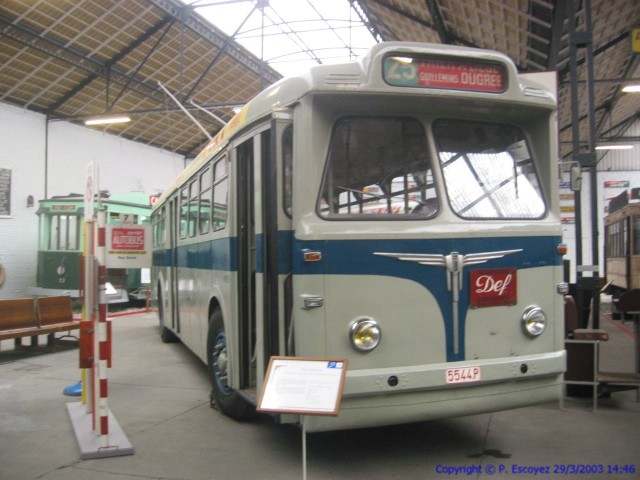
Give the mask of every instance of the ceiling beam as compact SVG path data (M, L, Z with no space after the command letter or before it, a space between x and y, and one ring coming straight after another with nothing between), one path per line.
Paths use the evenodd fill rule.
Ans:
M0 12L0 35L6 36L12 40L85 71L97 77L107 78L120 85L125 85L130 82L129 88L142 95L161 102L164 95L158 88L139 79L133 78L114 65L110 66L89 56L84 52L76 48L67 46L61 41L23 24L16 22Z
M386 0L371 0L372 2L377 4L386 9L404 17L420 25L428 28L437 32L437 27L435 24L414 15L398 7ZM479 48L478 46L468 40L451 33L449 33L448 38L451 44L452 43L456 42L466 46Z
M110 70L119 61L138 47L163 27L169 23L169 29L173 20L167 16L150 28L142 35L136 39L129 45L114 56L104 64L105 69ZM47 112L50 116L65 103L93 81L101 76L99 73L95 72L89 75L66 94L48 108ZM123 87L123 92L132 81L132 77L130 77L126 84ZM108 109L114 105L110 105Z
M384 41L383 36L376 26L374 22L370 20L371 15L366 6L364 6L357 0L349 0L352 7L364 25L369 31L378 43Z
M567 18L567 0L558 0L554 5L550 39L549 51L547 59L547 66L548 70L556 70L557 68L559 52L564 29L564 24Z
M437 0L426 0L427 6L433 20L435 29L439 36L441 43L446 44L452 44L450 33L447 29Z
M213 68L221 57L229 48L232 43L234 38L239 32L242 27L256 10L259 7L254 6L250 12L240 24L233 35L227 38L222 48L220 48L212 60L200 76L194 83L190 90L184 97L185 103L192 98L198 87ZM260 73L260 78L263 78L264 68Z
M280 74L250 53L238 44L232 41L228 46L229 37L207 22L194 12L195 6L185 5L173 0L147 0L154 6L175 18L197 34L208 41L219 49L224 49L226 54L257 74L262 76L269 83L274 83L282 78Z

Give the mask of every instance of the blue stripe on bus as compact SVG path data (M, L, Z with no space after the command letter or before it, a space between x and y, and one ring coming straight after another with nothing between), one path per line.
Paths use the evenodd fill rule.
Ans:
M294 240L292 231L279 231L278 236L278 274L292 273L302 275L376 275L401 278L415 281L430 291L437 300L445 325L447 361L465 360L465 323L470 301L468 287L461 290L458 306L459 326L459 353L454 353L453 314L452 295L447 286L447 270L439 266L428 266L413 262L375 255L374 252L393 253L436 254L447 255L454 252L464 255L476 253L519 249L523 250L481 264L464 268L462 274L462 285L469 285L469 272L475 268L510 268L524 269L545 266L558 266L562 264L562 256L557 253L556 249L562 237L507 237L439 239L345 240L318 240L314 241ZM181 267L230 271L237 271L237 238L230 237L177 248L177 265ZM152 263L156 266L172 266L170 250L154 251ZM262 236L256 238L257 264L257 273L263 273L262 251L263 245ZM322 252L322 261L305 263L302 255L305 250Z
M556 248L561 243L561 237L536 237L497 237L485 238L433 239L351 240L295 241L294 265L294 273L312 274L316 273L331 274L380 274L404 277L413 269L406 270L412 265L421 269L425 267L416 264L374 255L374 252L436 254L447 255L454 252L464 255L474 253L521 249L522 252L507 255L502 258L488 261L485 265L489 265L493 268L514 267L519 269L562 264L562 256L557 253ZM322 262L305 263L302 254L304 250L321 251L322 255Z
M459 328L458 333L458 354L454 348L453 315L452 293L447 289L447 269L440 266L429 266L410 261L402 261L395 258L374 255L374 252L394 253L435 254L447 255L453 252L457 252L463 255L474 253L521 249L523 251L506 255L499 259L490 260L482 264L466 267L462 272L462 285L469 285L469 272L475 268L510 268L524 269L542 266L557 266L562 264L562 256L557 253L556 248L561 242L561 237L497 237L436 240L431 239L411 240L358 240L324 241L295 241L295 250L294 273L310 275L316 274L335 275L378 275L408 279L417 282L432 293L437 300L445 326L447 361L461 361L465 359L465 323L470 301L469 288L463 288L460 292L458 307ZM322 262L305 263L302 257L302 250L322 251Z
M174 262L171 250L169 249L158 250L153 252L153 266L168 267L177 266L181 268L187 268L230 271L237 271L237 238L233 237L225 237L225 238L201 242L188 245L179 246L176 250L176 258Z
M413 262L403 262L373 255L374 252L448 254L455 251L463 255L479 252L519 249L524 251L486 262L492 269L507 266L519 269L562 264L562 257L556 251L557 245L561 243L561 237L503 237L436 240L430 239L408 240L343 240L309 241L294 240L292 231L279 231L278 239L279 274L288 274L293 268L295 274L351 274L364 275L368 274L396 276L406 278L412 278L410 266ZM210 269L237 271L237 237L225 238L177 247L177 265L182 268ZM170 249L153 251L153 266L173 266ZM303 259L303 250L321 251L323 257L321 262L306 263ZM257 271L263 273L262 252L263 244L262 235L256 238L257 262Z
M236 237L228 237L220 239L212 240L186 245L179 246L176 250L176 262L172 261L170 248L153 252L153 265L164 267L176 266L183 268L221 270L234 272L238 270L237 248L238 242ZM278 247L278 273L283 274L291 273L291 259L292 231L279 231L277 243ZM255 240L256 256L256 269L258 273L264 273L263 258L263 235L257 235Z

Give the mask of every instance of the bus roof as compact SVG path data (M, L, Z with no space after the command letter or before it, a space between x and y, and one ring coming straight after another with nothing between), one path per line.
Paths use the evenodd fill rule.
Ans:
M314 92L372 92L379 91L409 94L415 94L419 89L422 94L428 94L430 89L402 86L392 86L384 80L382 60L391 53L421 56L467 59L471 61L488 62L498 64L505 69L507 80L507 87L500 98L506 100L524 99L523 95L537 98L538 102L548 100L549 108L556 108L555 92L550 91L545 84L536 81L533 77L527 78L519 77L514 63L508 56L496 51L447 45L410 42L382 42L371 47L368 52L356 61L340 64L318 65L299 75L282 79L268 87L250 101L216 134L199 154L174 180L154 205L154 209L163 204L170 194L181 186L211 158L224 148L233 136L247 126L279 109L288 107L307 94ZM468 95L470 91L450 91L452 95ZM430 90L434 94L442 94L443 88ZM475 91L481 95L487 93Z

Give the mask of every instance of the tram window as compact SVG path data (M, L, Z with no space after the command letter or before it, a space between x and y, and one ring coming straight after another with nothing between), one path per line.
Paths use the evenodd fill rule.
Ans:
M352 117L339 120L334 128L318 209L320 215L327 218L408 219L430 218L438 213L438 200L429 157L424 126L415 119L390 117Z
M77 215L53 215L51 218L49 245L49 249L62 251L73 250L79 250L79 233L78 235L79 224Z
M640 216L632 216L633 226L633 230L632 234L633 242L633 248L632 255L640 255Z
M212 193L212 175L211 170L208 165L202 174L201 172L200 176L199 213L198 215L199 223L199 233L204 234L208 233L210 228Z
M455 213L464 218L505 219L542 218L547 211L536 175L532 159L523 134L518 128L508 125L445 119L434 122L433 129L450 204Z
M628 254L627 237L627 219L623 219L606 227L607 251L607 256L611 258L618 257L623 257Z
M225 228L227 219L228 197L228 164L227 157L225 156L215 163L214 168L213 214L213 226L214 232Z
M180 216L179 220L180 224L180 238L184 240L187 236L188 217L189 207L188 203L189 199L188 192L188 187L183 187L180 191Z

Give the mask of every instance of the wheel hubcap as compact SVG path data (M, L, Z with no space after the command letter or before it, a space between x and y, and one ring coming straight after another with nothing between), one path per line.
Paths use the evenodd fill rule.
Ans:
M222 332L218 334L215 340L213 350L213 371L216 384L221 393L227 395L231 393L232 391L228 384L228 360L226 340L226 335Z

